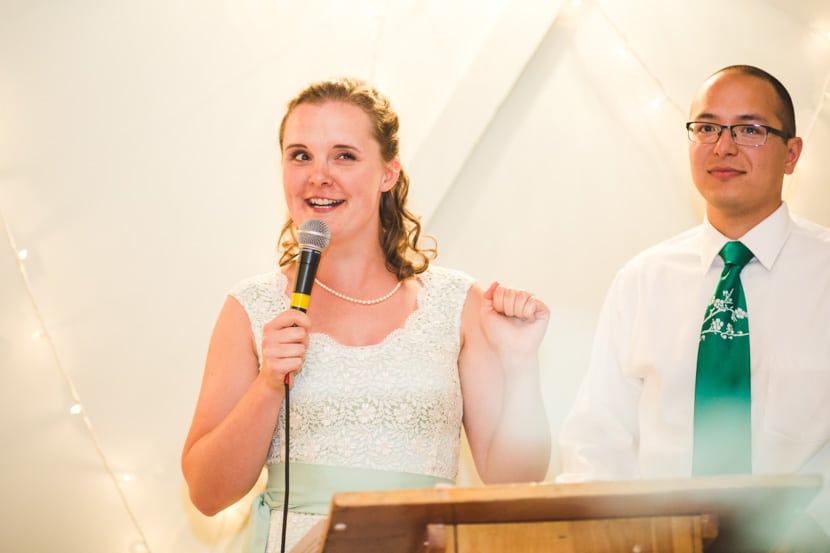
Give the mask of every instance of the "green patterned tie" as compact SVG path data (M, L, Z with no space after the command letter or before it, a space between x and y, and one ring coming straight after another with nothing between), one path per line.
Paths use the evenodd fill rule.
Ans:
M742 242L733 241L725 244L720 253L725 265L711 302L706 310L699 342L695 391L693 474L700 475L751 473L751 426L750 359L748 315L739 273L754 255Z

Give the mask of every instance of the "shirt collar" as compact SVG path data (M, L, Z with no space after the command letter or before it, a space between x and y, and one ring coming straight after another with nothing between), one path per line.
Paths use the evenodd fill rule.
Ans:
M792 223L786 203L782 202L778 209L738 239L751 250L754 256L767 270L771 269L790 233ZM713 227L705 217L703 228L703 238L701 246L701 264L704 272L710 268L723 246L729 239Z

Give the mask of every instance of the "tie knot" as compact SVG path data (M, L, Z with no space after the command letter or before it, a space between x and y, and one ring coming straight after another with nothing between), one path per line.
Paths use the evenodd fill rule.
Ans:
M724 245L719 254L727 265L735 265L741 268L752 259L753 255L749 249L739 241L730 241Z

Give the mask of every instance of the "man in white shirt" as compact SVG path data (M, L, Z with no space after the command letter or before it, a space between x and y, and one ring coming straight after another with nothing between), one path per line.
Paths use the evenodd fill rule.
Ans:
M564 469L557 481L678 478L692 476L696 369L703 317L725 263L718 254L726 242L740 240L754 256L740 273L748 313L751 404L751 471L756 474L817 473L830 482L830 230L792 216L782 198L783 177L793 172L802 150L802 139L796 136L793 102L782 83L764 71L750 66L731 66L714 73L703 85L691 106L688 128L691 175L706 204L705 223L638 254L619 271L609 289L597 326L589 369L560 437ZM830 489L826 484L798 527L808 550L830 550Z

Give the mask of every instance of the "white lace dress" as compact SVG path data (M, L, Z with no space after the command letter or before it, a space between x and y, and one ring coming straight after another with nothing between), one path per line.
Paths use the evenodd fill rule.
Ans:
M417 300L417 308L407 319L404 326L391 332L381 343L369 346L344 346L323 333L311 333L304 366L291 391L290 461L295 462L416 473L454 480L457 472L461 430L462 402L457 363L460 346L461 313L472 278L460 272L432 266L418 277L423 285ZM248 278L230 291L248 313L256 343L261 344L262 326L290 305L285 293L287 279L280 271ZM289 513L286 551L322 516ZM269 464L284 461L284 406L266 460ZM268 551L279 551L282 513L275 509L271 515Z

